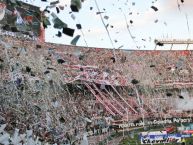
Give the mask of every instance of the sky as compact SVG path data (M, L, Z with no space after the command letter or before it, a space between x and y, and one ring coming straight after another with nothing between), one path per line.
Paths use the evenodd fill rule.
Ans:
M98 11L95 0L86 0L82 3L82 7L79 13L71 13L70 4L70 0L60 0L60 4L65 6L64 10L57 14L55 8L51 9L63 22L67 23L69 28L75 29L74 37L77 35L81 35L81 36L76 46L102 47L103 48L113 48L117 49L119 48L131 50L135 49L139 50L151 50L155 48L154 39L189 39L193 38L193 28L190 26L193 26L193 0L184 0L183 4L180 0L113 0L96 0L99 6L100 12L105 12L101 14L105 23L105 25L110 24L107 28L111 37L109 37L99 15L96 14ZM58 29L53 29L53 24L46 29L46 42L51 42L65 44L70 45L70 43L73 38L68 36L64 34L60 38L56 36ZM47 2L43 2L40 0L33 0L29 1L22 0L24 1L40 7L43 9L53 0L47 0ZM172 48L175 49L185 49L186 46L177 45ZM76 24L80 23L82 27L82 32L76 28ZM170 49L170 45L167 45L163 47L157 47L157 49ZM158 11L154 11L150 6L154 6L158 8ZM71 16L72 14L76 17L74 21ZM193 45L189 45L189 49L193 49ZM103 18L106 16L110 17L107 19ZM181 5L178 8L178 2ZM129 26L129 32L128 30L127 23ZM89 7L93 7L92 11ZM50 15L50 22L52 18Z

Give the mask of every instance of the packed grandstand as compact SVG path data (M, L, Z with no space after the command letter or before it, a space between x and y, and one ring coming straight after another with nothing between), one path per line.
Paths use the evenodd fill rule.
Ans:
M108 132L128 130L132 128L140 128L146 126L174 125L172 123L188 123L192 122L192 101L191 97L192 77L192 51L132 51L116 50L117 59L115 60L111 49L93 48L88 48L74 46L53 44L49 43L37 43L31 40L16 39L12 36L1 35L1 54L0 58L1 62L1 121L7 124L6 130L11 130L18 127L21 133L30 128L38 135L48 142L61 142L65 140L68 135L75 138L78 135L83 135L86 131L91 137L99 128L103 134ZM182 120L175 121L175 118Z
M103 145L107 144L111 145L140 144L172 144L176 143L187 144L192 144L193 124L193 101L192 97L193 77L193 51L187 50L176 51L172 50L163 51L159 50L130 50L81 47L73 45L64 45L44 42L42 39L44 35L40 24L33 26L31 31L36 32L36 35L30 36L31 33L21 32L10 32L7 25L8 17L1 22L0 37L0 144L29 145L50 144L79 145ZM9 9L11 12L12 8L10 5ZM21 7L20 12L24 11Z

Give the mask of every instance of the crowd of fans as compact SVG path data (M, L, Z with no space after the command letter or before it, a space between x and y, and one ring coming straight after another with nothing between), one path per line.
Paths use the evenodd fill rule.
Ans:
M0 117L0 121L7 124L6 130L11 132L15 128L19 128L22 133L28 129L33 129L35 134L47 142L57 143L62 142L72 142L77 140L81 140L85 132L91 135L105 133L110 130L109 127L112 121L118 119L138 119L145 115L146 117L162 117L165 113L169 116L176 115L172 110L173 105L172 100L167 98L174 96L179 92L178 87L191 88L192 74L192 51L154 51L157 53L151 53L151 51L138 51L116 50L116 60L111 49L93 48L87 48L46 43L39 43L27 39L16 39L12 36L7 36L3 35L0 39L0 99ZM119 108L114 115L110 114L104 107L112 109ZM90 89L86 87L85 83L89 85ZM115 105L110 107L110 102ZM175 87L174 82L179 83ZM161 99L155 99L155 95ZM121 110L119 106L126 108ZM100 98L104 104L101 105ZM96 96L101 97L96 100ZM121 116L122 112L125 117Z

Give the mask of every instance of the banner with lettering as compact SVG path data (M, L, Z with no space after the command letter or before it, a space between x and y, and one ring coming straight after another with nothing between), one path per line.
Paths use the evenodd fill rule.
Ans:
M144 122L141 120L137 122L130 123L126 123L122 124L123 123L117 124L112 125L114 126L118 126L118 128L122 128L133 127L150 126L151 125L163 125L167 124L180 123L191 123L193 122L193 118L189 118L191 117L187 118L173 118L159 119L149 120Z

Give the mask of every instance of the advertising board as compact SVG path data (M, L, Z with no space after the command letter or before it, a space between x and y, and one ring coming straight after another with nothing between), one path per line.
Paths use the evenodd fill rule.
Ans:
M152 144L167 143L182 143L183 141L183 139L192 137L192 134L179 134L181 133L174 134L170 134L160 133L159 135L159 132L151 132L147 134L147 133L142 132L140 135L140 138L141 144L149 144L154 143ZM153 134L154 133L156 134Z
M153 144L168 143L181 143L182 139L182 138L181 134L169 134L165 135L161 134L162 135L152 135L142 136L140 137L141 143L142 144Z

